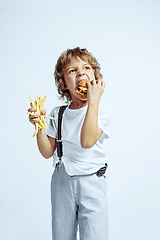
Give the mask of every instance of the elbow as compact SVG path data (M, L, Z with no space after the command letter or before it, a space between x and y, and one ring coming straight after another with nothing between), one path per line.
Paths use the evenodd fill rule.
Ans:
M52 156L46 155L45 155L41 153L42 155L45 159L48 159Z
M88 149L92 147L90 146L82 146L82 145L80 146L84 149Z
M48 149L41 148L43 149L39 148L39 150L42 156L46 159L48 159L52 157L54 153L56 147Z
M46 153L42 153L41 151L41 155L46 159L48 159L52 157L53 155L53 153L50 154Z
M84 149L88 149L92 147L95 143L83 142L81 140L81 147Z
M90 148L88 146L81 144L81 147L84 149Z
M43 156L45 159L49 159L51 156Z
M93 136L88 138L86 137L82 137L81 135L80 143L82 148L84 149L88 149L92 147L96 144L97 140L97 138Z

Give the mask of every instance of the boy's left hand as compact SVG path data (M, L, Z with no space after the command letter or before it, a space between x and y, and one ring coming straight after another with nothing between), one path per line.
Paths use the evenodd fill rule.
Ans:
M105 87L105 82L104 82L101 80L92 80L92 81L87 83L88 89L87 94L88 104L94 104L99 103L102 93L103 94Z

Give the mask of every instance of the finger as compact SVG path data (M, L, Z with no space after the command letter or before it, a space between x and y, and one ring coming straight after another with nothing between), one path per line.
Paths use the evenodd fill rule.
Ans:
M29 116L29 120L32 124L36 124L35 123L40 121L41 120L37 117L35 117L31 116L30 118Z
M33 120L31 121L35 123L40 121L40 119L39 118L38 118L31 119Z
M91 82L86 82L86 84L88 88L88 90L91 86Z
M91 81L91 85L96 85L96 80L95 79Z
M29 114L29 119L39 118L40 115L37 113L36 114L30 115Z
M102 94L104 92L105 88L105 82L102 82L101 89L102 87Z
M99 79L97 81L96 79L96 84L100 86L101 86L102 81Z
M36 119L36 122L39 118L39 115L37 114L33 115L29 115L29 121L31 122L35 122Z
M29 107L28 112L36 112L38 110L35 108L30 108Z
M34 105L37 106L37 104L38 103L34 102ZM32 107L32 103L30 103L31 108Z
M41 112L42 115L46 115L46 111L47 112L44 108Z
M101 87L102 85L105 89L105 85L106 85L104 81L102 81L101 83Z
M91 79L90 81L86 82L87 85L91 85L92 81Z

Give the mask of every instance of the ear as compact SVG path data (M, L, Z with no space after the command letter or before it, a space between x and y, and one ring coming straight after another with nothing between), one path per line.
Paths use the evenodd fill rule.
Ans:
M61 83L61 89L64 90L68 90L68 86L67 88L64 78L59 79L62 81L60 81Z
M68 87L66 86L62 89L67 90L68 90Z
M65 82L65 79L63 83L64 89L63 87L64 90L68 90L68 88Z

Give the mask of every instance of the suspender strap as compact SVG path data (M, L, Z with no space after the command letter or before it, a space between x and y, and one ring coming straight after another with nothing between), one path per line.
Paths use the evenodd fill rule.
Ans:
M63 154L62 146L61 133L61 124L64 111L66 109L67 105L63 106L61 106L59 110L58 119L58 131L56 143L57 147L57 154L59 158L60 161Z

